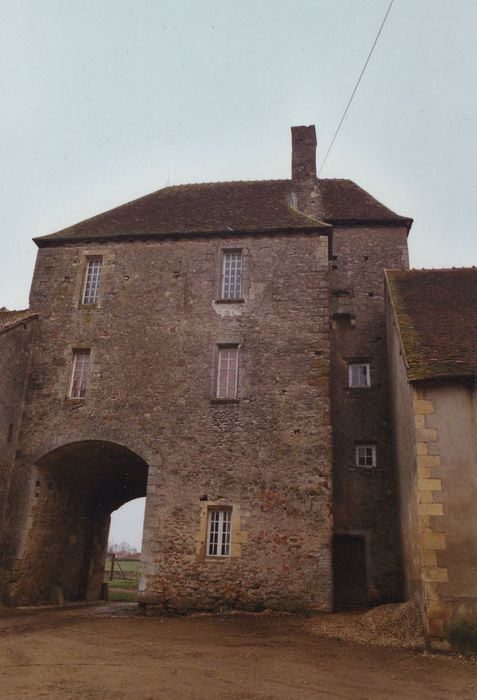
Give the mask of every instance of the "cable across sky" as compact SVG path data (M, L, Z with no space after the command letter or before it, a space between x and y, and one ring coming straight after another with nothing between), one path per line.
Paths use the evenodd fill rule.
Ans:
M329 147L326 153L318 173L319 176L326 163L328 157L331 151L341 127L344 120L364 74L380 36L394 1L395 0L391 0L373 43L367 57L365 62L343 114L334 135Z

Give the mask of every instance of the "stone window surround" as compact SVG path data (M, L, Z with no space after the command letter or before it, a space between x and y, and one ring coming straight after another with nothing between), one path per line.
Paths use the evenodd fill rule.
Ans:
M248 543L248 534L242 528L242 516L248 516L248 513L242 513L240 505L237 503L228 501L224 499L204 500L201 499L200 504L199 527L195 537L196 547L196 557L198 561L219 565L223 565L242 555L242 546ZM208 528L208 517L209 510L224 510L228 508L231 512L231 531L230 552L230 556L208 556L206 553Z
M245 302L245 295L244 291L246 286L247 270L246 259L248 255L248 250L240 245L232 245L228 246L219 246L217 253L217 265L216 294L215 303L222 304L241 304ZM223 278L225 259L225 255L228 253L240 253L242 262L241 279L241 296L238 298L223 298Z
M101 246L96 244L86 247L79 247L73 259L71 272L74 283L72 289L73 296L72 301L75 308L86 312L100 310L102 305L103 294L107 284L108 277L116 261L116 252L110 244ZM82 304L85 279L88 261L92 259L98 259L102 258L101 281L97 302L94 304Z

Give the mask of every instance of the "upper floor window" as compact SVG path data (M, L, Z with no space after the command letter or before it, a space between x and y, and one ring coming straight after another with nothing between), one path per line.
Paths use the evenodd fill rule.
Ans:
M223 258L222 283L221 288L221 295L222 299L240 299L242 295L242 272L243 268L242 261L242 251L224 251Z
M70 398L84 398L86 393L90 368L90 349L73 350L73 361L71 381L69 394Z
M376 445L370 445L360 444L355 446L355 462L356 466L361 467L376 467Z
M238 346L226 346L224 347L219 347L218 354L217 382L216 393L217 398L228 399L234 399L237 397L238 377L238 358L239 350Z
M371 387L370 374L370 367L369 363L354 363L348 365L348 383L349 387L356 388Z
M87 262L83 292L82 303L86 305L96 304L98 300L102 266L102 258L89 258Z
M231 509L220 510L218 509L209 509L208 514L207 556L230 556L231 530Z

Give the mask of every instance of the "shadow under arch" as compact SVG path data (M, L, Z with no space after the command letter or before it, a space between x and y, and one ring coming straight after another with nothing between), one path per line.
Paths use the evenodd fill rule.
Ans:
M148 472L148 464L137 454L123 445L102 440L87 440L63 445L45 454L35 462L33 480L34 481L29 533L25 554L26 569L18 590L17 604L37 604L55 601L59 596L69 601L100 599L110 522L110 514L126 502L146 495Z

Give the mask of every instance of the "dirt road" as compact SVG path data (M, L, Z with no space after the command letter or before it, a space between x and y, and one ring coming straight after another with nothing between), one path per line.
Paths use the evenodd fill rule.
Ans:
M313 620L290 615L247 615L195 616L184 618L147 618L136 615L134 606L115 604L49 611L0 614L0 698L107 699L167 700L211 699L250 700L338 698L368 700L405 699L444 700L477 698L477 660L384 648L367 647L321 638L312 633Z

